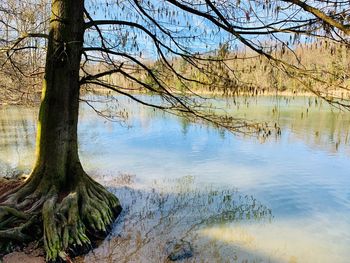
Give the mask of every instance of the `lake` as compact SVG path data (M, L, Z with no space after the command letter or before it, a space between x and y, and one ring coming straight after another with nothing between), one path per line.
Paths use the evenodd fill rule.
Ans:
M103 97L87 96L95 107L107 115L115 113L114 122L100 116L86 104L82 102L79 127L79 143L81 160L87 172L119 197L124 209L114 226L112 234L94 250L80 260L86 262L165 262L168 254L167 246L176 239L190 242L193 249L193 256L185 262L350 262L350 137L350 113L340 111L315 98L270 96L255 98L217 99L216 104L236 116L276 124L281 128L281 136L272 135L264 142L256 138L228 133L200 124L193 124L181 118L142 106L124 97L109 98L107 102ZM30 171L34 156L37 109L20 106L0 106L0 175L9 176ZM144 100L155 101L159 99L146 95L140 95Z

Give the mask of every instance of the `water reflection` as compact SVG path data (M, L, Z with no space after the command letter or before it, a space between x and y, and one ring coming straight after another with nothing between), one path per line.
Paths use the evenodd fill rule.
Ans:
M309 263L320 262L345 262L349 261L344 256L348 255L348 244L335 242L321 238L319 240L315 234L316 229L312 231L307 231L301 226L306 223L304 219L297 222L293 220L287 220L283 222L275 222L272 224L237 224L229 226L225 226L206 228L200 232L201 236L207 238L233 246L233 250L236 250L236 260L226 260L233 257L229 254L221 261L213 261L216 262L245 262L269 262L284 262L288 263L305 262Z
M215 189L207 187L198 188L192 176L187 176L174 180L154 181L151 187L139 187L134 184L134 176L130 181L130 176L124 175L122 179L126 181L128 185L120 188L121 181L117 178L101 179L107 181L116 180L119 187L110 189L123 200L124 212L116 224L116 228L110 238L84 258L84 262L165 262L167 258L165 251L166 243L175 239L189 241L194 248L194 257L187 261L194 262L224 262L233 256L242 260L238 251L224 251L236 243L225 244L224 239L217 240L209 236L204 236L208 229L227 226L232 223L237 224L241 222L263 225L271 221L273 217L270 209L257 201L253 196L243 195L233 189ZM252 255L257 256L258 251L250 251Z
M33 154L35 145L35 141L36 109L26 108L18 106L14 107L8 106L4 106L0 108L0 167L1 175L10 177L29 172L34 158Z
M228 133L221 133L206 126L189 123L185 120L140 106L125 98L117 97L119 110L117 115L118 119L124 119L124 123L110 122L100 117L88 106L83 106L80 114L79 133L80 155L83 163L88 172L118 195L126 209L116 228L113 237L85 259L88 262L113 262L128 259L132 262L148 262L149 257L162 261L165 256L163 249L165 242L173 238L186 238L195 245L195 257L188 262L240 262L244 260L251 262L348 262L350 255L348 248L350 241L350 181L349 142L350 114L332 109L313 98L272 97L217 100L216 104L249 119L270 121L279 125L283 135L277 139L272 138L261 145L256 139L236 137ZM36 110L8 106L0 109L0 170L3 176L30 169L34 156ZM273 211L273 221L269 212L257 216L263 220L254 220L254 211L269 211ZM100 111L107 107L104 103L93 102ZM260 210L252 209L253 199L262 206ZM230 208L225 207L225 200L230 200ZM239 208L244 212L241 220L238 212ZM114 109L110 108L103 112L111 114ZM211 201L213 191L218 191ZM152 101L158 98L146 97ZM123 176L115 177L121 171Z
M330 106L326 103L316 98L304 97L284 97L268 96L264 97L250 97L242 99L234 104L231 99L220 103L233 110L236 115L250 119L259 120L264 120L270 122L274 122L280 126L288 135L293 140L298 140L303 142L316 149L323 149L335 154L339 150L344 151L350 154L350 144L349 140L350 122L350 116L349 112L339 110Z

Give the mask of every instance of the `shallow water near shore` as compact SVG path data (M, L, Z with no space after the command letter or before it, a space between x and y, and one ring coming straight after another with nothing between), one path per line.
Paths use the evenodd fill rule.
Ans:
M189 123L183 119L140 106L126 98L118 97L106 104L101 97L92 97L94 106L107 114L117 105L119 114L128 117L124 123L107 121L84 103L82 106L79 127L79 143L81 160L87 172L119 197L124 209L111 234L101 245L81 260L87 262L163 262L167 260L165 249L166 243L175 239L189 241L193 247L193 257L184 262L287 262L348 262L350 255L350 145L349 141L350 113L331 108L314 97L281 97L267 96L255 98L218 99L217 105L238 116L279 125L283 135L276 137L272 136L263 143L256 138L237 136L202 125ZM36 114L38 110L19 106L5 106L0 108L0 174L10 176L29 171L34 158ZM142 95L144 99L157 101L157 98Z

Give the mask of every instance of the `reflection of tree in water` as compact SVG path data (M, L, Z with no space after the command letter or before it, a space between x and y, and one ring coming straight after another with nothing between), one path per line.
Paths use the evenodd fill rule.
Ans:
M257 201L253 196L243 195L233 189L222 190L195 186L193 177L187 176L170 182L154 182L153 188L147 189L139 189L127 186L112 189L123 201L124 210L122 216L117 222L113 235L96 250L85 257L85 262L96 262L96 260L106 262L164 262L167 256L164 248L167 241L183 239L190 242L194 247L194 258L190 259L196 261L200 258L210 257L205 262L217 262L221 258L220 251L225 248L225 244L200 236L199 230L207 227L228 225L237 222L269 222L272 218L271 210ZM131 177L124 177L129 183Z
M282 135L291 130L290 138L294 140L299 140L315 149L320 149L335 153L339 148L343 148L348 153L350 152L349 143L349 136L350 128L349 123L350 119L348 114L321 101L315 97L304 97L298 96L294 97L276 96L268 96L270 97L234 98L236 104L229 100L228 98L225 105L228 109L232 109L240 116L262 121L265 120L272 124L275 123L282 129Z
M35 131L35 118L28 118L27 114L15 109L13 110L8 110L3 112L7 114L0 115L0 176L5 176L12 177L25 172L29 172L30 168L31 158L33 158L35 139L34 141Z
M291 139L301 141L315 149L322 149L331 152L335 152L343 148L346 152L350 151L349 144L350 136L349 115L335 108L333 108L314 97L290 96L269 96L261 97L239 96L240 97L217 98L215 101L217 109L222 109L233 114L233 116L245 118L252 120L266 121L272 126L276 125L282 129L282 138L287 132ZM116 96L115 98L123 110L117 111L110 107L115 104L104 104L103 99L99 105L93 105L102 112L117 112L121 117L123 112L127 112L128 124L138 121L142 123L147 123L151 120L159 120L163 119L170 122L175 117L183 135L187 135L193 123L184 117L173 116L158 110L150 109L127 99ZM139 95L143 100L154 103L159 102L159 97L153 96ZM224 139L225 133L219 130L219 135ZM280 135L275 138L280 140ZM246 138L251 139L251 137Z

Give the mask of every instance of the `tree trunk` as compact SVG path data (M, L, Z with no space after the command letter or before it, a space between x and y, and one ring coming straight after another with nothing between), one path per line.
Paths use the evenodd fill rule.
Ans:
M83 15L84 5L83 0L68 1L70 0L55 0L52 5L52 12L50 20L50 28L44 80L42 94L42 100L40 109L37 136L36 156L37 158L31 180L40 180L60 189L63 188L68 189L76 181L75 174L72 169L76 167L79 163L77 144L77 130L79 99L79 74L81 54L83 45L84 23ZM44 171L45 178L35 178L37 174L41 175Z
M100 185L92 180L84 171L81 165L78 154L77 133L79 102L79 74L84 32L84 0L54 0L52 4L52 11L50 21L50 29L41 104L40 108L36 147L36 161L32 173L24 184L0 197L0 247L31 240L28 229L34 225L39 229L37 238L43 237L48 261L54 261L60 259L67 260L67 252L74 254L85 252L91 245L92 238L105 236L107 230L121 211L121 207L117 198Z

